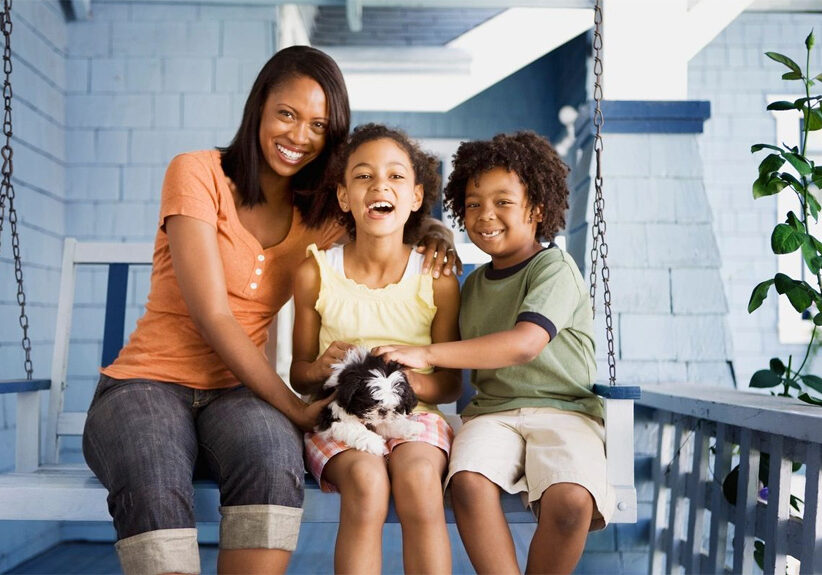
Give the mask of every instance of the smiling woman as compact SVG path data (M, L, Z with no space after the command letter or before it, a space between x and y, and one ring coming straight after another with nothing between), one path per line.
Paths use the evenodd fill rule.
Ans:
M293 275L311 243L327 248L345 232L332 215L328 194L318 191L331 154L348 135L350 114L347 92L340 70L329 56L311 47L293 47L278 52L262 68L250 92L239 129L229 147L188 153L173 158L164 179L147 310L116 360L104 368L85 424L83 451L89 465L109 492L109 506L117 532L117 550L124 573L200 573L193 505L192 474L200 472L218 481L221 495L220 573L284 573L296 543L302 511L304 466L300 430L311 430L326 401L307 404L289 390L263 353L270 323L291 295ZM439 244L440 266L448 245Z

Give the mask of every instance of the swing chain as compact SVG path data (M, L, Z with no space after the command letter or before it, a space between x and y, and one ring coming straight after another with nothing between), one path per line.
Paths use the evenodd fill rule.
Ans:
M8 207L8 219L10 226L15 275L17 283L17 301L20 308L19 322L23 331L22 344L25 355L25 368L27 381L33 378L33 367L31 359L31 341L28 335L29 321L25 310L26 300L23 284L22 262L17 224L18 220L14 205L15 193L12 182L13 166L13 151L11 146L12 128L12 91L11 78L12 66L10 41L12 30L11 14L12 0L4 0L3 10L0 14L0 29L4 37L3 58L4 83L2 92L4 105L3 132L5 139L0 150L2 161L0 188L0 238L1 240L6 211L6 203Z
M602 13L601 0L596 0L594 11L594 20L595 24L593 38L594 60L594 107L593 121L595 128L594 146L596 171L594 180L595 194L592 230L593 241L591 253L590 293L594 314L596 313L596 291L598 259L602 260L601 271L608 352L609 380L611 386L616 385L616 371L611 303L611 293L609 288L610 272L607 262L608 246L605 240L606 224L604 217L604 198L602 192L603 179L601 153L603 149L603 142L601 134L604 119L601 109L601 103L603 98L602 83L603 72L602 53Z

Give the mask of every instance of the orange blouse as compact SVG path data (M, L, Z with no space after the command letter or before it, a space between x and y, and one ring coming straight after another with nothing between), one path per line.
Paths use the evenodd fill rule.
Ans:
M184 215L206 222L215 228L225 274L229 305L236 319L254 343L263 351L268 337L268 328L274 316L292 295L292 279L297 266L305 259L307 246L313 243L327 247L340 237L342 230L335 222L329 222L316 229L306 228L295 206L290 231L280 244L265 249L240 222L226 177L222 169L219 151L211 150L181 154L172 160L167 170L163 186L158 229L155 242L150 290L145 312L116 360L100 371L115 379L143 378L176 383L200 390L236 386L239 382L200 334L188 312L173 271L165 221L171 215Z

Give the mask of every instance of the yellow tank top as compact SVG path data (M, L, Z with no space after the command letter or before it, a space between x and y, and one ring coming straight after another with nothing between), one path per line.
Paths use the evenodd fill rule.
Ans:
M431 343L431 325L437 310L433 297L433 279L430 273L421 273L423 255L415 251L411 252L404 274L398 283L375 289L356 282L345 276L343 262L343 245L320 251L314 243L306 251L316 259L320 271L321 285L315 308L322 318L319 336L319 349L321 354L335 339L370 349L380 345L427 345ZM435 407L421 402L417 410L438 412ZM430 369L421 372L430 374Z

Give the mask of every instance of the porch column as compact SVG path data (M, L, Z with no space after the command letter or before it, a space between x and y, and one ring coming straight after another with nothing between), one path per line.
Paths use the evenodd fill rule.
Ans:
M720 258L705 190L698 140L710 111L709 102L687 101L605 101L602 106L604 116L602 161L604 208L608 254L618 383L685 381L732 387L731 352L726 318L728 310L720 273ZM590 110L583 110L576 128L577 140L571 152L571 205L567 226L567 246L588 277L590 272L591 226L593 219L594 176L593 129ZM598 277L596 326L600 381L608 378L602 297L602 280Z

